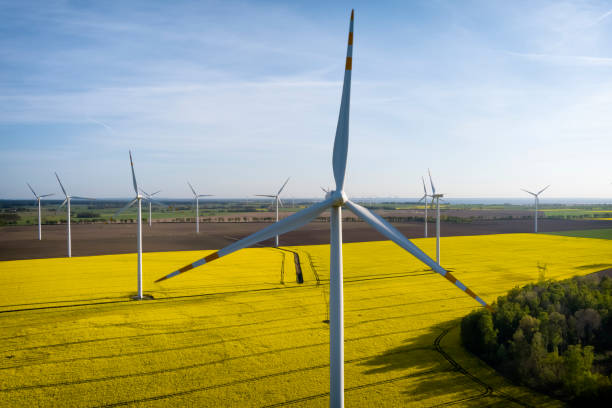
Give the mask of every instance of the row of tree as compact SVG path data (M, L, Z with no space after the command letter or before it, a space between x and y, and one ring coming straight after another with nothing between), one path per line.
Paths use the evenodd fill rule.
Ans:
M511 379L570 402L577 406L608 406L612 392L612 278L596 276L589 276L560 281L548 281L513 289L505 296L499 297L493 308L493 312L483 309L472 312L461 321L461 338L465 347L486 361Z

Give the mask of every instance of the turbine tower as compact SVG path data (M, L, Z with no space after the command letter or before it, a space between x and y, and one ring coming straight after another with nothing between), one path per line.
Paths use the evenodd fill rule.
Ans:
M293 214L276 223L238 241L220 250L181 268L157 280L159 282L168 279L266 239L299 228L314 219L326 210L331 209L330 260L330 299L329 303L330 335L330 407L344 407L344 341L343 318L343 274L341 208L344 204L357 216L361 218L382 234L416 257L438 273L442 275L485 307L490 308L488 304L427 255L384 219L365 208L349 200L344 190L344 186L349 136L349 114L353 35L353 12L351 15L346 64L339 116L333 151L333 170L336 187L325 200Z
M152 225L152 202L163 205L157 201L152 198L152 197L161 192L161 190L159 190L151 194L149 194L141 188L140 187L140 191L145 195L145 200L148 201L149 207L149 214L148 223L150 228Z
M144 197L140 194L135 175L131 151L129 151L130 162L134 192L136 194L135 198L114 214L113 218L115 218L124 211L130 207L135 203L137 203L137 295L132 298L136 300L143 300L142 270L142 215L141 202Z
M55 172L56 177L65 196L65 200L59 205L58 209L67 204L67 255L70 259L71 255L71 208L70 210L71 203L71 199L94 200L94 198L89 198L69 195L62 184L57 172Z
M29 183L26 183L34 195L37 201L38 211L38 240L42 240L41 221L41 198L47 197L53 195L53 193L39 196L37 195Z
M279 203L282 207L282 202L279 196L287 184L290 178L288 178L279 190L276 195L257 195L255 196L262 197L274 198L275 202L276 214L276 222L280 221L279 220ZM277 234L275 237L275 247L279 247L279 237Z
M430 196L432 199L432 204L435 199L436 205L436 214L437 212L436 219L436 260L439 265L440 263L440 203L440 199L445 195L437 193L434 186L430 171L428 170L432 190L432 194Z
M536 234L538 231L538 215L539 199L539 195L547 189L551 185L548 185L537 193L534 193L530 191L524 189L520 189L523 191L534 196L535 202L535 215L534 219L535 221L534 230Z
M427 201L427 197L431 197L427 193L426 186L423 176L422 178L423 187L424 191L424 193L423 197L417 202L420 202L424 200L425 213L424 232L424 237L427 238L428 236L428 214Z
M202 194L198 195L192 185L188 182L187 182L194 195L194 197L196 204L196 233L199 234L199 198L202 197L208 197L213 195L206 194Z

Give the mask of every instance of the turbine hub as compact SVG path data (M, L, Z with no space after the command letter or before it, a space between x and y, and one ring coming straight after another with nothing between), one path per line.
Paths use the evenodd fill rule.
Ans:
M330 197L334 200L333 206L335 207L339 207L346 203L348 200L348 198L346 194L343 190L339 191L332 191L329 193Z

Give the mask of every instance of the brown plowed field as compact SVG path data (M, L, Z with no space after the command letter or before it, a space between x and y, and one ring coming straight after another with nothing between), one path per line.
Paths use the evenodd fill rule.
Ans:
M200 223L200 234L196 236L194 223L154 223L152 227L143 224L143 248L145 252L218 249L269 225L265 223ZM0 227L0 260L7 260L58 257L66 257L66 225L43 225L43 240L38 242L36 226L16 226ZM136 252L136 224L81 224L72 226L72 256L83 256L109 254L132 253ZM464 224L442 223L441 228L442 236L529 232L533 231L533 220L479 220ZM281 236L281 245L329 244L329 224L324 222L313 222L297 230ZM612 228L612 221L566 220L547 220L540 221L540 231L555 231L606 228ZM363 222L343 222L343 242L356 242L380 240L386 239ZM393 224L409 238L423 237L423 222L404 222ZM435 235L435 223L429 222L429 236ZM261 244L272 245L271 239ZM350 217L348 210L344 215Z

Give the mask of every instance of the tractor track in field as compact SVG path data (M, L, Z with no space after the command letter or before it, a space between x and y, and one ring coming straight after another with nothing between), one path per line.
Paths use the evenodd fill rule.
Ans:
M533 406L526 403L506 394L496 390L491 386L469 372L462 366L449 354L444 350L440 344L441 340L453 329L458 326L453 326L443 330L436 338L434 341L434 348L448 363L452 365L455 370L461 374L469 378L471 381L484 388L483 392L478 395L444 403L435 405L429 408L434 408L454 405L460 403L479 399L492 396L506 400L527 408L534 408Z
M264 356L287 351L291 351L316 347L326 347L330 342L325 342L308 344L264 351L255 353L230 357L177 367L144 372L115 375L111 376L90 378L78 380L58 382L52 383L27 385L0 389L0 392L8 392L57 387L108 381L139 377L176 372L218 364L223 364L227 362L248 358ZM404 334L415 330L409 330L350 338L344 341L351 342L364 340L396 334ZM294 372L303 371L329 366L329 363L324 365L309 367L289 371L280 373L275 373L262 377L273 376L278 376ZM433 347L427 346L394 352L397 353L423 351L427 350L434 351ZM366 360L376 356L372 355L351 360L345 360L348 363ZM222 386L234 385L231 383L224 385L211 386L211 388L218 388ZM254 381L254 378L247 381Z
M275 291L289 289L298 289L307 288L311 286L282 286L284 287L260 288L208 293L204 293L189 295L170 296L161 298L153 299L155 303L185 299L207 297L222 296L249 293ZM142 302L133 300L126 298L119 300L112 300L105 302L96 302L80 303L64 305L55 305L13 309L0 310L0 315L12 313L33 311L70 308L131 303L140 306L145 305L152 301ZM352 277L344 280L344 284L348 284L365 281L393 279L406 277L410 277L435 274L432 272L424 272L422 273L408 272L409 273L395 274L389 276L373 277L369 277L370 275ZM329 279L319 279L316 284L324 284L321 282L329 282ZM74 302L66 299L65 303Z

